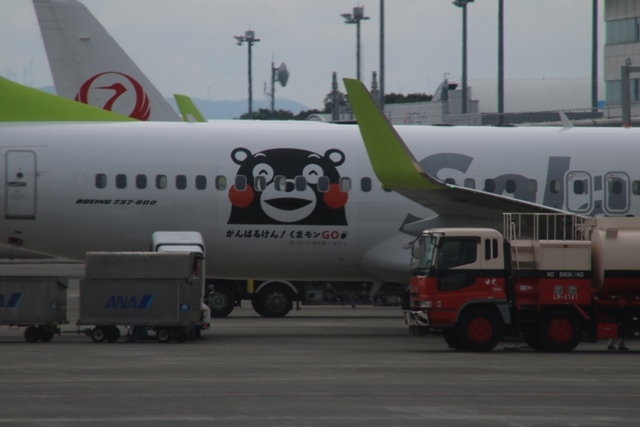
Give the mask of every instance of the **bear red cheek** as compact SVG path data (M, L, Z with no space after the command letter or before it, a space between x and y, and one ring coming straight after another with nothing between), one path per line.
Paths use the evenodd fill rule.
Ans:
M338 209L343 207L346 205L348 198L348 194L340 190L339 184L335 183L330 185L330 190L323 194L323 199L325 204L329 207L333 209Z
M232 205L239 208L243 208L249 206L252 202L254 198L254 194L253 189L249 186L243 191L237 191L234 185L229 190L228 196L230 201Z

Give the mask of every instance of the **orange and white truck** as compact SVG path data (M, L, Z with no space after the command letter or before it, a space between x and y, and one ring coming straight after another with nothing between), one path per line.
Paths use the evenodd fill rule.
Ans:
M489 228L443 228L426 230L414 241L412 251L410 292L411 308L405 312L405 321L413 328L441 331L450 348L463 351L490 351L504 338L520 337L534 350L564 352L572 351L585 336L592 341L607 338L616 338L619 334L638 335L637 320L640 315L640 218L628 217L594 218L565 214L504 214L503 233Z

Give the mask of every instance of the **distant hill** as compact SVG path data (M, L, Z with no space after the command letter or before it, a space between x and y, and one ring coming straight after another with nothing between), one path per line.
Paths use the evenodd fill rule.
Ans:
M238 118L243 114L247 112L247 100L226 101L214 101L195 98L193 100L196 106L207 119L231 119ZM276 99L275 109L281 109L291 111L294 115L302 111L310 110L306 106L298 102L285 99ZM262 108L270 109L270 103L265 100L254 100L253 105L254 112ZM46 86L38 89L55 94L55 86ZM167 98L167 100L173 107L178 112L176 104L173 98Z
M226 101L228 100L218 101L206 100L194 98L194 103L206 119L231 119L238 118L248 110L247 100ZM310 110L306 106L298 102L284 99L277 99L274 108L291 111L294 115L302 111ZM254 100L253 105L253 110L256 111L261 108L270 109L270 103L265 100ZM167 98L167 100L177 111L177 107L173 98Z

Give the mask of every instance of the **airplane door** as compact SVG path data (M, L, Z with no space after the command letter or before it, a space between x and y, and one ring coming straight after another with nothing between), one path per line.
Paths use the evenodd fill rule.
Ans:
M5 180L5 219L35 219L36 207L36 157L34 152L30 151L19 151L8 151L5 156L6 173Z
M591 209L592 200L591 181L591 177L588 173L572 171L566 174L566 206L569 211L577 213L582 213L589 212Z
M605 175L605 200L604 207L606 213L615 214L621 214L627 212L629 209L629 178L626 173L618 172L610 172Z

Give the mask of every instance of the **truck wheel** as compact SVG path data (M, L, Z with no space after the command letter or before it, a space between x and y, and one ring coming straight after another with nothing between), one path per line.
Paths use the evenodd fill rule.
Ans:
M278 317L283 317L287 315L291 309L293 300L289 289L279 285L274 285L262 290L257 294L258 304L260 309L259 314L265 317L273 318Z
M52 339L54 335L53 330L52 332L49 328L43 327L39 327L38 330L39 337L40 341L45 342L50 342Z
M27 342L34 343L39 341L40 337L40 336L39 332L37 328L33 326L30 326L25 329L24 334L24 338Z
M540 350L551 352L569 352L576 348L580 341L582 332L582 328L580 322L575 313L567 310L553 310L548 311L541 315L537 325L537 332L536 336Z
M227 286L217 286L214 290L210 297L208 306L209 306L211 313L211 317L218 318L226 317L233 311L235 303L233 292Z
M98 326L93 329L91 333L91 337L94 342L99 343L104 342L106 338L106 330L102 327Z
M118 327L116 326L109 326L105 331L106 336L106 340L109 342L116 342L120 337L120 331Z
M166 343L170 342L171 338L171 332L169 328L159 328L156 332L156 336L157 340L161 343Z
M487 352L493 350L499 342L502 337L500 323L495 314L487 309L478 308L470 310L462 315L456 327L456 336L457 344L456 349L464 351L481 352Z

